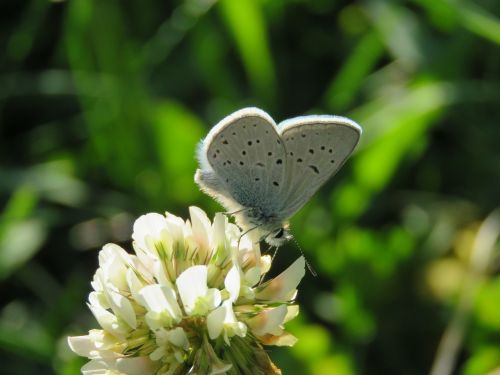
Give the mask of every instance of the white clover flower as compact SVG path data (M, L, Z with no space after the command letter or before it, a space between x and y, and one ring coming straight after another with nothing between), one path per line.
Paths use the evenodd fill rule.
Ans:
M105 245L99 254L99 267L91 284L94 290L89 296L89 307L102 329L88 331L88 335L68 337L69 347L77 354L91 359L82 369L82 373L88 375L102 375L127 374L131 375L232 374L248 373L257 374L279 374L280 370L276 368L264 350L262 345L293 345L296 339L284 330L284 324L298 314L298 306L293 305L297 286L305 272L305 261L301 257L276 278L258 284L270 267L270 256L261 256L259 245L246 236L241 237L241 230L221 214L217 214L212 224L202 209L190 207L191 221L185 221L168 213L164 216L154 213L141 216L134 224L133 243L135 254L130 254L115 244Z

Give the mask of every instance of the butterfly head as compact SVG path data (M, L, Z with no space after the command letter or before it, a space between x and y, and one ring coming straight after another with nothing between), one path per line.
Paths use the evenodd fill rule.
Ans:
M292 238L292 236L289 230L289 224L285 224L270 232L269 233L265 238L265 240L270 246L275 247L279 247L283 245L284 243Z

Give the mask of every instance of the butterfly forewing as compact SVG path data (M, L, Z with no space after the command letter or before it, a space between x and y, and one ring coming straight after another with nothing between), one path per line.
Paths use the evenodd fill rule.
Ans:
M286 163L284 147L274 122L264 111L253 108L238 111L224 119L212 129L204 143L206 148L204 153L210 166L233 199L243 207L256 207L266 209L276 206L279 201L280 192L284 184Z
M351 120L336 116L304 116L285 121L278 126L287 151L287 164L286 179L287 191L282 193L281 212L284 218L289 218L302 207L321 186L340 169L358 142L361 132L361 128Z

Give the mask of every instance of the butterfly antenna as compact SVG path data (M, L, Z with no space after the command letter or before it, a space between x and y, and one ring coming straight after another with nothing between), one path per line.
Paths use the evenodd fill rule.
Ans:
M301 247L298 242L293 235L291 238L294 244L296 245L300 252L303 257L304 257L305 263L310 273L315 277L317 277L317 273L312 266L306 257Z
M271 264L272 264L278 252L279 248L277 245L274 250L274 252L271 258Z

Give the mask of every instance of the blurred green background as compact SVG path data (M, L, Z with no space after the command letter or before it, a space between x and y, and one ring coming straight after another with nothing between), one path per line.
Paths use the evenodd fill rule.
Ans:
M278 120L309 113L332 113L351 117L365 128L361 145L343 169L292 219L293 234L319 276L306 275L299 292L301 315L288 327L300 340L293 349L271 349L271 356L286 374L448 374L481 375L500 370L500 259L497 240L500 224L500 138L500 2L496 0L461 1L443 0L358 1L300 0L204 0L164 1L72 0L64 2L5 0L0 3L0 280L0 372L7 374L77 374L85 360L74 356L66 346L65 336L85 333L97 325L85 305L100 246L113 241L129 249L132 220L142 213L169 211L187 218L189 205L198 205L212 215L221 208L198 190L193 181L195 144L224 116L244 106L260 106ZM278 255L276 269L282 269L301 254L293 241Z

